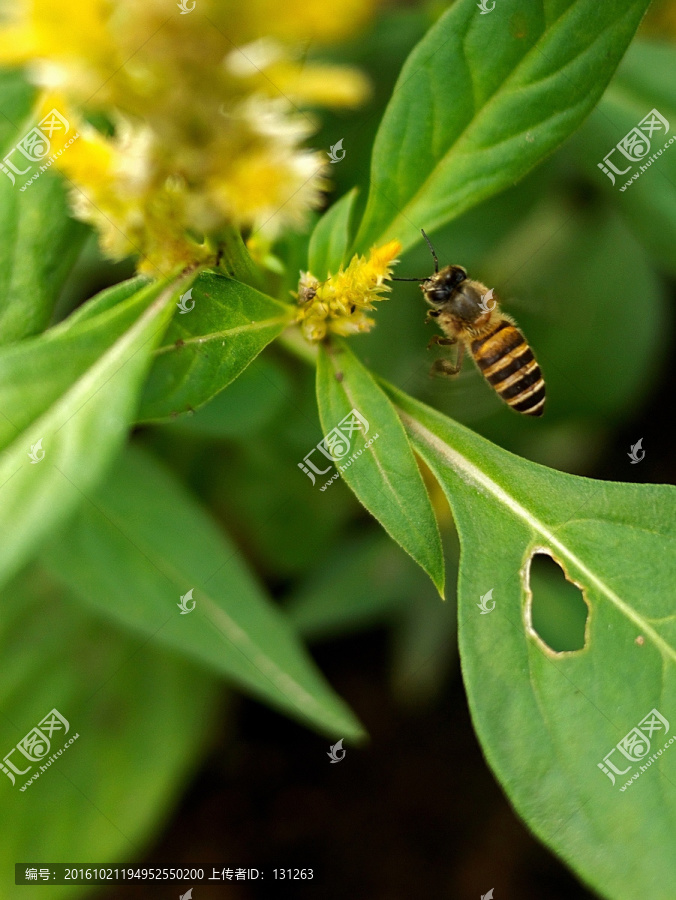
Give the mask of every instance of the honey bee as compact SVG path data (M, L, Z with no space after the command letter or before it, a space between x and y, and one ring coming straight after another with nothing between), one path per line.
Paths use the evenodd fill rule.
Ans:
M514 410L527 415L538 416L543 415L545 400L545 384L533 353L522 333L510 318L501 311L496 300L489 306L493 292L480 282L469 279L464 268L457 265L446 266L440 272L437 256L426 234L422 231L434 259L435 271L432 276L423 279L395 278L391 280L419 282L426 302L433 308L428 310L426 322L433 318L446 336L434 335L427 348L435 344L446 346L458 345L456 361L441 358L434 363L431 373L453 377L459 373L466 346L480 371L497 394Z

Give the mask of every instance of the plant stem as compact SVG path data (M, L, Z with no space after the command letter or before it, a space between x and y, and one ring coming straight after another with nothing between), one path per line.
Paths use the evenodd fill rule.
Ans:
M284 332L277 338L277 342L283 346L289 353L313 367L316 367L318 350L317 346L313 345L306 341L298 327L293 325Z

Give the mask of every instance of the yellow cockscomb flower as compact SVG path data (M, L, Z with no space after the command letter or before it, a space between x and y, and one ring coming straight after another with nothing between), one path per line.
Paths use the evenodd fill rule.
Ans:
M269 241L284 229L301 227L309 210L320 204L328 169L326 154L302 147L317 126L299 105L355 106L367 96L368 86L361 74L348 67L301 63L303 40L327 41L342 37L364 21L376 0L353 0L328 16L323 0L289 1L282 10L276 0L256 0L250 4L219 0L185 0L182 6L162 0L18 0L0 31L0 64L27 64L30 78L43 89L40 117L55 108L79 137L60 152L52 161L71 180L74 213L97 226L105 252L116 258L133 252L141 256L140 269L154 273L214 258L219 233L233 226L259 233ZM89 111L103 112L113 128L112 133L95 130L84 118Z
M297 319L306 338L311 341L322 341L329 332L345 336L370 330L375 321L366 315L366 311L374 309L374 302L381 299L383 294L391 289L385 282L391 275L392 267L397 261L395 257L402 250L399 241L393 240L378 248L372 248L368 257L355 255L345 270L341 267L336 275L329 275L326 281L321 282L309 272L302 272L297 293L299 307Z

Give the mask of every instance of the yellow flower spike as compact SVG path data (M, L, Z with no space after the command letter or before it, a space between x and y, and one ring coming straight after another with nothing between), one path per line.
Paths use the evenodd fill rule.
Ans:
M331 332L344 336L369 331L375 322L365 315L365 310L374 309L374 302L382 299L382 294L391 290L385 282L391 277L392 268L397 262L396 256L402 250L399 241L393 240L378 248L372 248L368 257L355 255L345 270L342 265L336 275L329 275L326 281L321 282L311 273L302 271L297 295L299 305L297 320L307 340L314 342L321 341Z

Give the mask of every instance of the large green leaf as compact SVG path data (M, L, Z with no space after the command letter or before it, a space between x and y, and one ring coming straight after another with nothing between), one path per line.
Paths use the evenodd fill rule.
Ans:
M480 15L475 0L456 0L413 51L404 66L377 136L372 158L371 191L356 246L360 250L396 237L406 248L420 239L420 227L431 231L519 179L569 135L596 104L633 35L649 0L553 0L522 5L515 11L512 5L498 2L490 15Z
M603 895L614 900L671 899L676 868L672 842L676 817L676 751L667 749L645 773L616 751L611 761L628 771L612 784L599 766L623 737L656 708L669 723L668 740L676 723L676 634L673 611L676 543L676 491L674 487L600 482L568 475L519 459L395 389L388 389L402 416L414 446L433 471L449 497L461 542L459 589L459 635L463 672L475 726L486 756L514 804L529 826ZM529 560L537 550L552 556L582 589L589 609L585 649L556 653L538 636L532 623ZM652 753L665 745L664 727L652 735ZM476 608L490 590L489 615ZM638 772L639 781L623 792L622 783Z
M8 343L41 331L48 325L59 293L88 233L86 226L70 217L64 188L60 180L50 172L41 173L39 178L22 191L24 182L39 171L39 163L30 163L18 150L9 157L16 167L30 169L23 177L8 169L14 179L13 184L8 174L0 171L0 344ZM0 156L10 153L13 146L25 136L33 125L30 115L34 92L17 71L0 71Z
M213 679L150 642L141 643L83 615L80 607L42 573L34 572L10 584L0 600L0 647L3 663L0 673L0 694L3 714L0 718L0 750L2 758L54 708L67 720L69 728L54 732L42 763L30 763L17 749L9 758L24 775L13 773L15 784L0 771L0 866L4 874L0 887L1 900L17 897L12 873L16 862L76 862L84 864L129 861L139 857L154 831L166 817L204 751L205 741L214 721L216 692ZM26 900L70 897L87 893L88 889L41 883L20 889Z
M182 487L153 458L129 449L107 480L100 485L69 526L45 550L46 565L85 602L117 622L186 655L229 678L260 699L328 734L350 738L363 737L363 730L345 703L331 691L282 613L264 595L235 548ZM181 597L189 594L185 604L193 611L183 614L178 607Z
M221 275L207 272L199 276L192 287L191 297L185 299L183 305L189 312L178 311L156 356L143 396L139 416L142 421L162 420L197 408L205 403L233 381L259 353L294 320L295 308L274 299L249 286Z
M0 349L0 532L3 536L0 548L0 583L19 569L49 531L69 514L100 476L121 445L129 423L133 418L138 394L149 365L151 351L160 338L175 301L174 288L159 283L147 287L117 307L69 329L57 327L44 335Z
M321 423L341 476L362 503L380 522L393 539L397 541L429 575L442 596L444 587L444 566L441 542L434 514L418 467L402 426L388 399L367 370L341 340L328 348L320 347L317 372L317 394ZM355 412L363 420L350 421ZM346 447L344 435L351 439L351 444ZM341 432L339 425L348 420Z

